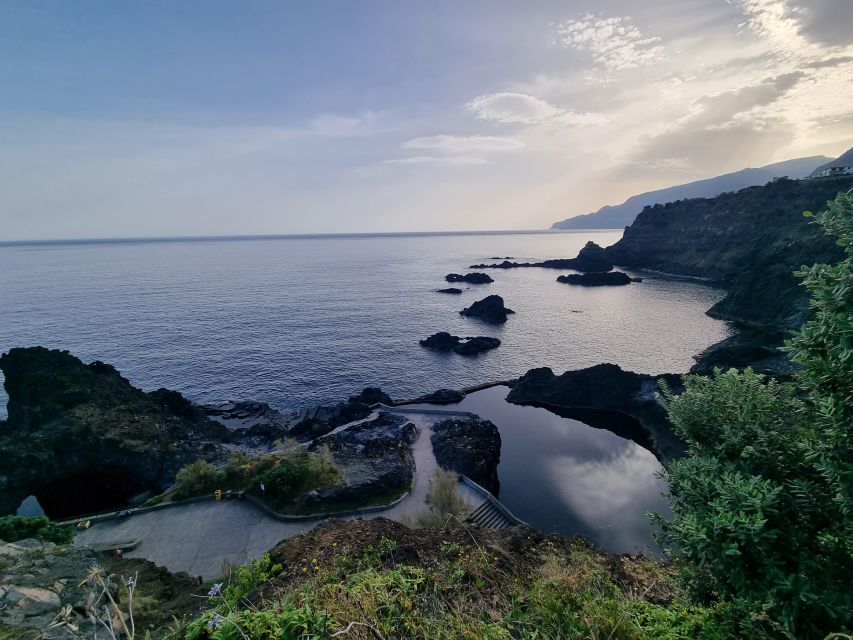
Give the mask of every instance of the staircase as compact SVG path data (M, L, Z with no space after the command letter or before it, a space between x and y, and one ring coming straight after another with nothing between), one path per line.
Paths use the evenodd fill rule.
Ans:
M466 522L482 528L502 529L511 527L516 525L517 523L500 510L490 501L486 500L466 518Z

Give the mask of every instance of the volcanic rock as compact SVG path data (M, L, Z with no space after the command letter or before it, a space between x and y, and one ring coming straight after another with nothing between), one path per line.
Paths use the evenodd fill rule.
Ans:
M462 275L453 273L446 275L445 280L449 282L465 282L471 284L484 284L493 282L493 279L489 275L482 273L475 272Z
M478 318L486 322L497 324L501 324L507 322L507 315L515 313L514 311L505 307L503 298L498 295L490 295L483 299L475 302L469 307L462 310L460 314L467 317Z
M497 496L499 491L497 467L500 460L501 438L498 429L491 421L476 419L454 419L442 421L433 425L431 441L437 462L441 467L467 476Z
M574 274L562 275L557 278L557 281L563 283L590 287L605 286L621 286L630 284L633 282L641 282L641 278L633 278L622 272L616 271L614 272L592 272L580 274Z
M656 394L661 392L660 381L662 380L677 393L683 388L680 376L668 374L660 376L653 376L626 371L613 364L606 363L584 369L568 371L558 376L549 368L539 368L530 370L515 383L507 396L507 401L515 404L539 406L550 409L568 417L571 409L586 409L618 412L634 417L650 433L655 454L663 460L669 460L684 454L685 446L682 440L675 434L663 408L657 401Z

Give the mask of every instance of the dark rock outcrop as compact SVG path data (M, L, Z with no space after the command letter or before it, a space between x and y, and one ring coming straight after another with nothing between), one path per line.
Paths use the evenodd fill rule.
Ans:
M712 345L696 356L696 363L689 372L706 375L712 373L715 368L726 370L730 368L742 369L750 367L759 373L778 377L790 375L797 369L789 360L781 348L787 336L786 332L743 327L740 332Z
M465 394L460 391L447 389L440 389L431 393L419 397L411 401L412 404L417 403L442 405L453 404L460 402L465 398Z
M445 276L445 280L449 282L465 282L471 284L484 284L493 282L493 279L489 275L482 273L474 272L462 275L460 274L452 273Z
M402 490L413 482L414 464L411 452L411 446L417 438L419 430L403 416L382 412L376 418L320 438L312 442L309 448L315 450L326 445L332 453L338 466L344 469L345 483L310 492L305 499L306 505L325 505L362 502L370 498Z
M641 282L641 278L632 278L623 272L616 271L612 272L594 272L579 274L571 274L558 276L557 281L561 283L591 287L604 286L622 286L630 284L633 282Z
M467 476L497 496L499 491L497 467L500 460L501 438L497 427L490 421L479 419L471 420L459 419L443 420L433 425L431 441L437 462L441 467Z
M788 329L798 327L809 314L808 295L793 273L802 264L837 262L843 253L832 238L802 215L804 210L819 211L840 192L853 188L853 176L841 176L815 180L779 179L759 187L752 187L706 199L699 198L646 207L626 230L621 240L604 250L614 263L623 267L652 270L677 275L703 278L723 286L728 295L708 312L713 316L749 325Z
M435 292L450 294L455 294L457 295L462 293L462 290L458 288L454 288L453 287L449 288L439 289Z
M198 458L215 459L222 455L221 440L228 433L225 427L206 418L205 414L175 392L163 390L147 393L135 388L112 366L99 362L87 365L65 351L35 347L12 349L0 358L8 397L8 420L0 434L0 472L8 494L35 495L48 514L57 517L121 506L131 497L150 491L158 493L172 483L178 470Z
M500 263L472 265L468 268L486 268L503 269L535 267L557 269L569 269L586 272L610 271L614 266L612 261L603 248L590 240L579 252L577 258L551 259L533 263L524 263L504 261Z
M601 364L589 368L566 372L557 377L549 367L530 370L515 383L507 396L507 401L517 404L539 406L555 410L562 415L568 415L566 410L581 409L618 412L634 417L651 435L655 454L664 461L683 455L685 450L683 441L674 433L664 410L656 400L655 394L660 392L660 380L664 380L677 393L681 388L681 378L676 375L653 376L626 371L614 364Z
M514 311L505 307L503 298L498 295L490 295L483 299L475 302L470 306L459 312L462 316L477 318L485 322L496 324L506 323L508 314L514 314Z
M377 388L367 388L358 394L351 396L344 402L340 402L334 405L322 405L309 408L287 416L287 420L283 434L301 440L306 440L326 434L338 427L348 423L368 417L372 411L371 406L378 403L391 404L392 398Z
M448 332L439 332L419 341L422 346L429 349L441 351L452 351L461 355L475 355L498 347L501 343L499 339L487 337L471 337L463 338L449 334Z

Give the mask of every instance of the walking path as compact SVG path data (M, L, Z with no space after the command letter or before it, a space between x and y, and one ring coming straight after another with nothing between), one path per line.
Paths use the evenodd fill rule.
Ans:
M248 502L233 499L217 502L212 500L133 514L123 519L113 519L94 523L90 528L77 534L75 544L105 547L122 545L139 541L139 545L123 555L148 559L173 571L184 571L208 580L221 577L224 562L240 564L261 556L280 541L311 529L323 520L286 522L275 519ZM422 430L413 446L415 470L411 491L407 497L387 510L342 518L348 520L359 518L385 517L400 521L426 509L426 497L433 474L438 467L430 442L431 428L438 415L398 410L394 413L405 415ZM460 483L459 489L474 511L486 501L485 497L464 483ZM352 423L338 429L343 429L358 423Z

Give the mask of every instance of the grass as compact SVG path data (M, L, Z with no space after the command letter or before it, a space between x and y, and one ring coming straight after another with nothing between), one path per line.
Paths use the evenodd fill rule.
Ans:
M562 639L631 640L644 638L721 640L734 634L724 609L690 604L672 569L648 559L634 559L614 569L612 559L589 548L584 542L546 539L526 552L523 563L508 562L506 554L472 540L468 545L457 541L444 543L434 561L414 565L395 561L402 551L394 539L381 538L357 555L342 552L322 559L309 558L289 566L273 567L270 562L245 572L235 595L227 588L222 602L211 602L212 608L173 636L174 640L239 640L243 637L295 639L338 637L365 639Z

